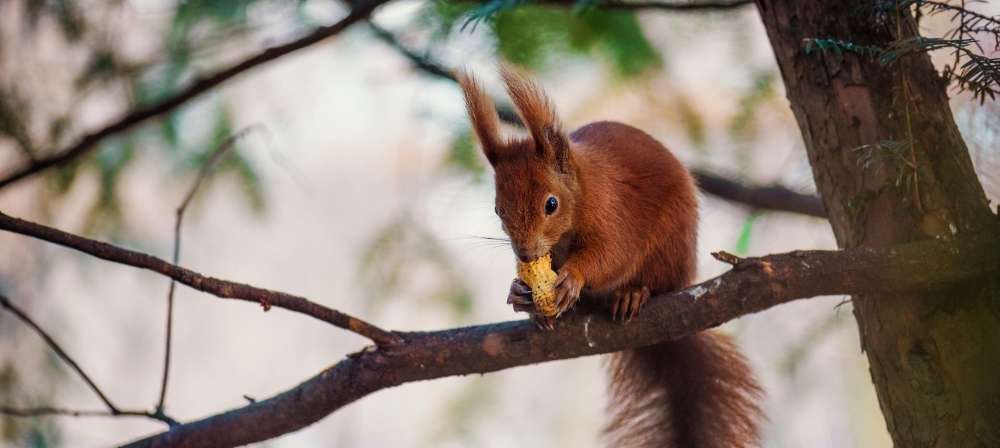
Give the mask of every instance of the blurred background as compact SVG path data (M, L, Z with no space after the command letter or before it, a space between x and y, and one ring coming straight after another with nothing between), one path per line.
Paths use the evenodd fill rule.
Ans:
M519 318L504 302L515 264L510 248L489 239L503 235L493 209L492 176L471 137L460 94L454 82L434 73L434 67L467 67L504 103L496 66L503 59L530 71L545 86L570 129L601 118L639 126L665 143L690 167L753 185L781 185L805 193L814 193L811 171L765 35L753 6L706 12L593 10L583 7L523 6L491 15L478 3L403 0L391 3L339 35L253 70L158 119L104 141L92 155L0 190L0 211L170 259L176 210L212 153L232 143L194 199L184 222L181 264L208 275L294 293L392 329L429 330ZM178 1L0 0L0 165L4 171L65 146L136 107L170 96L199 77L343 17L347 7L331 0L198 0ZM261 444L268 447L503 446L599 446L605 382L600 358L593 357L518 368L491 374L409 384L370 396L298 432ZM159 398L168 279L4 232L0 236L0 289L51 333L116 403L123 408L152 409ZM825 297L786 305L724 325L738 339L767 390L766 447L874 447L890 445L846 297ZM264 313L254 303L228 302L179 286L176 294L172 370L165 410L185 422L286 390L366 344L364 339L312 319L277 309ZM723 249L743 256L836 246L828 224L819 218L759 210L701 195L700 279L726 271L707 252ZM0 405L102 409L102 403L36 334L6 312L0 316ZM0 446L93 447L120 443L164 429L164 424L142 418L0 417ZM951 103L988 195L1000 201L997 106L956 96ZM922 23L931 32L943 22L932 17ZM995 4L979 10L996 15Z

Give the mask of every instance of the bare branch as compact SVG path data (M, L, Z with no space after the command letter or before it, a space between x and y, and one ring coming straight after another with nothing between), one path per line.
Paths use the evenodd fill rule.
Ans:
M102 410L74 410L52 407L23 408L23 409L4 406L0 406L0 415L16 417L30 417L53 416L88 417L98 416L103 417L113 417L117 415L110 411Z
M201 169L195 181L177 209L174 230L174 239L172 263L178 266L181 246L181 228L185 211L208 175L239 139L254 129L254 126L249 126L230 136L218 145ZM173 307L176 281L172 278L168 289L167 300L166 327L164 364L159 398L155 410L159 412L163 412L170 367L172 339Z
M109 411L87 410L76 410L53 407L17 408L5 406L0 406L0 415L28 418L52 416L87 417L142 417L157 420L167 424L170 427L180 426L179 422L161 412L151 412L136 410L120 410L116 413Z
M0 405L0 414L22 417L45 415L62 415L85 416L96 415L119 416L141 416L162 421L172 426L179 424L175 420L165 415L161 410L154 413L139 411L122 410L112 403L106 395L84 371L79 365L52 337L21 309L15 305L4 295L0 294L0 305L10 312L39 335L52 350L79 375L107 407L109 411L71 411L63 409L50 407L44 407L25 409L17 409Z
M693 170L692 172L701 190L712 195L734 202L743 204L755 209L788 212L826 219L827 215L821 199L817 196L797 192L781 186L757 186L747 185L701 170Z
M53 351L77 373L88 385L113 414L120 413L119 409L115 406L87 374L82 369L74 359L66 353L56 341L30 317L15 305L5 296L0 293L0 305L9 311L39 335Z
M380 345L393 345L402 342L400 336L380 328L360 319L292 294L260 288L245 284L209 277L150 255L122 248L106 243L79 236L10 216L0 212L0 230L5 230L46 241L83 252L101 259L152 271L173 279L194 289L212 294L221 298L231 298L260 303L266 311L271 305L307 315L363 336Z
M411 62L414 67L429 75L457 83L457 79L451 69L425 55L421 55L401 42L395 34L368 20L369 27L377 37ZM515 126L524 127L518 114L509 104L494 100L499 118L506 123Z
M0 415L15 417L25 417L29 418L33 417L52 416L89 417L114 417L116 415L109 411L103 410L75 410L51 407L20 408L16 408L5 406L0 406Z
M569 313L557 322L555 331L541 331L525 320L431 332L405 333L406 345L360 351L297 386L268 399L195 421L132 443L127 447L228 447L265 440L300 429L373 392L410 382L460 375L491 372L517 366L618 351L679 338L720 325L729 320L798 299L822 295L907 291L938 288L1000 272L1000 237L994 231L953 242L930 240L883 250L865 248L836 251L801 251L744 260L740 268L676 293L654 297L639 316L627 325L615 323L591 310Z
M377 24L368 18L367 23L372 32L381 40L407 59L414 67L431 76L452 81L457 83L457 78L453 72L438 61L432 59L428 56L419 54L414 50L403 44L395 34Z
M744 204L755 209L796 213L825 219L827 215L823 204L819 197L801 193L779 186L760 187L747 185L701 170L694 170L693 174L700 188L705 192L726 200ZM457 82L452 71L439 62L417 52L403 44L395 34L377 25L369 20L368 23L375 36L404 56L416 68L432 76ZM500 118L506 123L514 126L523 127L518 115L510 105L499 101L494 101Z
M113 123L97 131L84 136L71 146L42 155L24 166L16 169L0 178L0 189L32 175L73 160L95 149L100 141L108 137L128 130L137 125L150 119L172 111L192 99L249 70L301 49L305 48L336 35L356 22L367 17L378 7L391 0L359 0L352 3L352 10L347 16L332 25L317 28L309 34L291 42L269 48L236 64L197 80L176 94L152 104L134 109Z

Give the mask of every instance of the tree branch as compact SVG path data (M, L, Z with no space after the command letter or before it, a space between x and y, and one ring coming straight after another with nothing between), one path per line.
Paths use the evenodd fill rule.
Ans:
M88 417L97 416L108 417L117 415L110 411L102 410L74 410L61 408L51 407L19 408L15 408L4 406L0 406L0 414L15 417L36 417L56 415L78 417Z
M82 369L74 359L66 353L56 341L30 317L15 305L4 295L0 294L0 305L10 312L39 335L44 341L57 355L61 359L75 371L93 391L112 413L118 413L119 409L115 406L96 384Z
M747 185L701 170L691 170L701 190L712 195L756 209L763 210L789 212L826 219L827 215L824 205L818 196L800 193L779 185L767 186L757 186Z
M44 341L57 355L61 359L72 368L105 405L109 410L102 415L117 416L123 416L127 415L142 416L162 421L172 426L178 424L175 420L163 414L162 410L152 413L141 411L135 411L123 410L117 407L85 372L79 365L52 337L21 309L15 305L4 295L0 293L0 306L10 312L40 336ZM17 409L0 405L0 414L22 417L51 414L72 415L99 415L94 411L69 411L57 408L46 407L27 409Z
M297 386L268 399L195 421L132 443L128 447L228 447L265 440L300 429L373 392L410 382L460 375L491 372L517 366L618 351L675 339L720 325L729 320L798 299L822 295L912 291L940 287L1000 272L1000 240L996 231L953 242L931 240L883 250L855 249L840 251L803 251L740 260L730 272L682 291L654 297L630 325L615 324L603 314L572 312L557 322L555 331L541 331L528 321L515 321L432 332L404 333L407 344L358 352Z
M122 248L106 243L78 236L49 227L16 218L0 212L0 230L5 230L46 241L83 252L101 259L148 270L161 274L197 290L211 294L221 298L231 298L260 303L266 311L271 305L307 315L363 336L380 345L392 345L400 343L401 339L397 334L384 330L365 321L314 302L299 296L205 276L189 269L173 264L154 256Z
M700 188L705 192L726 200L743 204L756 209L796 213L825 219L827 215L821 199L817 196L800 193L781 186L772 186L764 187L747 185L701 170L693 170L693 174ZM426 55L421 55L401 42L395 34L368 20L369 27L377 37L407 59L414 67L431 76L457 82L452 71L439 62ZM513 126L523 127L518 114L509 104L494 100L499 117L502 121Z
M249 126L230 136L221 142L201 168L195 181L176 210L175 219L172 263L178 266L181 247L181 227L186 210L201 186L209 174L240 138L256 128L253 126ZM165 399L169 376L171 356L172 336L173 308L176 280L171 279L167 295L167 305L164 362L159 398L155 410L161 413L164 409Z
M95 132L85 135L73 145L37 158L25 166L16 169L0 178L0 189L44 170L73 160L95 149L100 141L108 137L125 131L152 118L172 111L192 99L241 74L246 71L322 41L336 35L354 23L367 17L378 7L391 0L359 0L352 3L353 7L348 15L332 25L317 28L309 34L294 41L267 49L227 68L197 80L175 95L152 104L135 109L111 124Z
M369 27L378 38L391 47L408 60L416 68L428 75L458 83L457 79L452 70L426 55L421 55L401 42L394 33L368 20ZM513 126L524 127L519 116L512 106L506 103L494 100L499 118L504 122Z
M119 410L117 413L109 411L91 410L75 410L62 408L52 407L16 408L5 406L0 406L0 415L28 418L50 416L91 417L140 417L149 418L161 421L172 427L180 424L179 422L161 413L135 410Z

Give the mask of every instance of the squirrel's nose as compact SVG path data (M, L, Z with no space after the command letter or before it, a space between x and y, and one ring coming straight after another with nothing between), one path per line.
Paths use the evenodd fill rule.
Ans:
M532 254L523 247L514 247L514 251L518 259L524 262L529 262L533 260Z

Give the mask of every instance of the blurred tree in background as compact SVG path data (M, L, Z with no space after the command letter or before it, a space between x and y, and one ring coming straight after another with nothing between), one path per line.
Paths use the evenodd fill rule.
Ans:
M114 18L128 2L111 2L101 5L72 1L29 1L4 4L4 10L22 20L6 30L4 50L8 55L38 51L38 44L44 40L55 40L53 51L64 51L70 58L28 58L22 67L13 66L0 75L0 95L5 99L0 106L0 134L9 137L18 151L30 161L46 149L66 145L90 125L82 119L89 101L109 101L109 97L126 107L140 107L173 94L199 71L198 61L218 51L225 42L251 33L253 29L246 13L255 1L207 1L179 2L172 13L173 19L156 48L138 48L129 41L130 25ZM158 150L169 165L168 179L190 177L202 166L208 154L233 132L228 107L220 98L214 97L163 117L157 124L109 139L92 156L59 167L47 176L47 187L37 202L44 207L59 207L59 200L69 193L82 172L97 176L99 185L83 230L89 234L105 235L115 239L128 238L130 230L122 220L120 181L134 165L137 148ZM219 168L221 174L232 175L243 187L248 204L258 211L263 205L259 180L245 158L235 151ZM70 83L39 83L37 79L25 80L25 71L60 71L59 77ZM41 104L27 100L43 94L52 99ZM186 126L180 133L181 124L195 122L199 126ZM292 5L276 5L280 13ZM57 77L45 74L43 80Z

